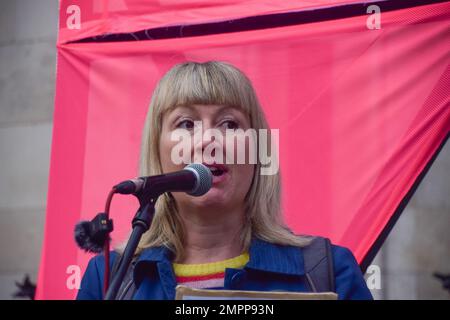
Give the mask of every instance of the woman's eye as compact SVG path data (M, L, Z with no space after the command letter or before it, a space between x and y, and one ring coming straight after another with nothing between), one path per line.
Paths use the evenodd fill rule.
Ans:
M240 126L239 125L236 121L230 120L228 120L221 123L223 124L220 124L226 128L224 129L236 129Z
M189 129L193 129L194 127L194 122L190 120L184 120L180 121L177 125L177 128Z

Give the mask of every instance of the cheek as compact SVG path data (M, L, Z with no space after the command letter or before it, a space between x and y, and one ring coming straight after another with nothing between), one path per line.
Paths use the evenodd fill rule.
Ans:
M227 146L234 151L232 152L226 152L227 159L231 159L232 163L237 164L242 164L244 163L250 165L251 168L248 168L248 170L252 171L254 165L257 161L257 141L255 135L244 135L238 134L232 138L229 138L229 140L226 140L225 151ZM234 153L234 159L232 156Z
M246 165L238 165L237 164L235 174L236 172L235 178L234 185L235 183L234 189L244 196L245 196L250 187L251 183L253 179L254 169L255 165L244 164Z
M173 148L176 144L178 142L171 141L170 136L170 134L168 134L162 133L161 137L160 138L159 153L161 161L163 172L167 172L176 171L179 167L172 162L171 158L171 153Z

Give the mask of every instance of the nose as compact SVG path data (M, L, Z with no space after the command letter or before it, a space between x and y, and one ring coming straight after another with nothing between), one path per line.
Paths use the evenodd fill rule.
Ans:
M195 163L201 163L205 162L210 163L214 162L219 163L223 163L223 159L225 151L223 146L224 140L223 133L218 129L213 127L209 121L203 121L201 127L194 129L193 157Z

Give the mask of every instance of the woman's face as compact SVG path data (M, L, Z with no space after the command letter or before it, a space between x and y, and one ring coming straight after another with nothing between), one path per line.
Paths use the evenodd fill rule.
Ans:
M188 150L191 162L200 162L208 166L213 172L213 186L205 195L198 197L191 196L186 193L178 192L172 193L178 206L194 209L202 207L234 209L244 205L244 199L250 187L253 177L255 164L251 164L247 155L245 162L237 161L237 141L244 142L242 133L229 141L235 142L231 145L226 143L225 134L227 129L241 129L245 131L250 128L249 120L245 114L238 109L217 105L193 105L189 107L183 106L178 107L164 115L160 140L160 156L162 168L164 173L182 170L186 165L185 163L177 164L174 160L173 149L180 150L182 145L184 150ZM185 134L183 139L172 141L172 132L177 129L182 129ZM211 139L205 132L213 132L208 129L216 129L214 134L221 134L223 139ZM248 154L249 142L245 140L245 153ZM227 145L230 149L234 143L234 152L227 151ZM180 151L174 153L179 155ZM208 159L208 155L213 156Z

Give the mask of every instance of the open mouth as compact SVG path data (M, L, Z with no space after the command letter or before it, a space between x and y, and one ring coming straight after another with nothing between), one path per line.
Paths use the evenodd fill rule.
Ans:
M210 167L211 173L215 176L220 176L225 173L225 171L221 169L213 167L211 169Z
M216 164L208 165L210 164L205 164L211 171L212 175L218 177L223 175L228 171L226 167L222 165Z

